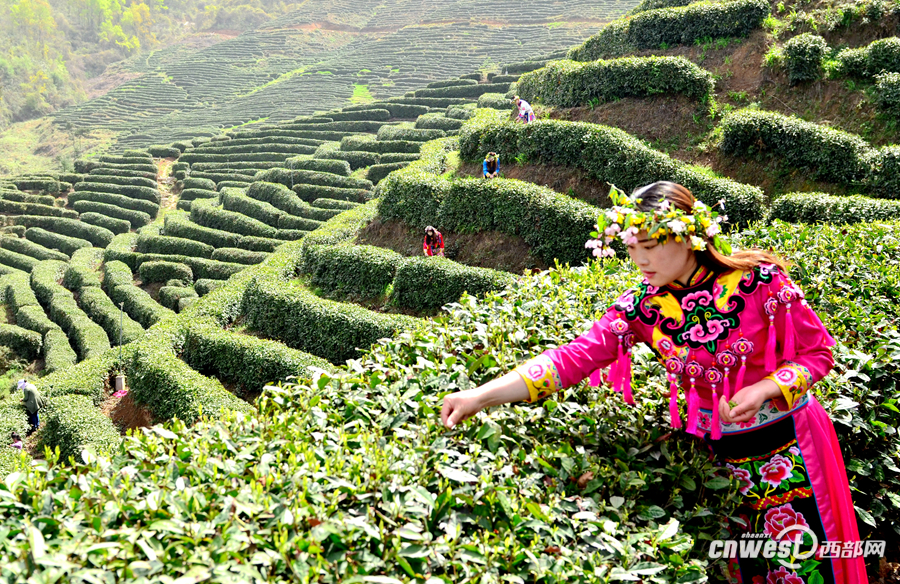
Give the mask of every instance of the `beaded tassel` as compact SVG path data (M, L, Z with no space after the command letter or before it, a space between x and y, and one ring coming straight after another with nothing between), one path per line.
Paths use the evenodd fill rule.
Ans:
M696 435L699 417L699 398L696 388L696 379L703 374L703 368L697 361L691 360L686 364L685 371L689 375L690 386L687 398L688 418L686 431Z
M715 384L712 387L712 418L711 437L713 440L717 440L721 439L722 435L720 420L719 405L719 401Z
M677 399L678 397L678 387L676 383L676 376L673 374L669 374L670 388L669 411L670 409L671 426L675 429L682 429L682 422L680 416Z
M768 336L765 351L765 356L764 367L767 372L773 372L776 367L776 332L774 324L774 314L770 314L769 319Z
M632 376L631 353L629 350L625 355L625 360L622 375L623 393L624 391L624 399L626 403L631 405L635 404L632 393L632 385L631 380Z
M623 383L625 363L624 364L623 339L620 334L618 345L615 376L613 379L613 389L618 392L623 392Z
M795 343L795 333L791 311L792 303L788 302L786 305L785 328L784 359L791 360L796 356Z
M735 393L743 388L743 383L746 370L746 365L747 355L741 355L741 366L738 371L736 379L735 388Z
M754 350L754 344L750 341L742 336L732 345L733 352L741 357L741 365L738 372L734 389L734 393L738 392L743 388L744 378L746 372L747 358Z
M727 366L724 369L724 382L723 395L725 396L726 400L730 400L732 396L730 389L729 380L729 374L730 370Z

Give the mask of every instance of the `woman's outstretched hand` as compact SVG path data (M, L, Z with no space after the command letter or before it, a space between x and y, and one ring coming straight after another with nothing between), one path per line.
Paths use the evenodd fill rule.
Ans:
M460 422L472 417L484 408L529 399L529 391L521 376L515 372L510 372L505 375L476 388L457 392L444 397L441 413L441 420L446 428L452 429Z
M451 429L455 427L458 423L467 419L473 416L483 409L480 398L478 389L472 390L467 390L458 392L445 396L441 411L441 418L442 422L446 428Z
M718 405L721 422L726 423L738 423L747 422L755 417L766 400L778 398L782 395L780 388L773 381L764 379L757 383L743 388L734 394L730 401L737 404L733 408L723 395L720 399Z

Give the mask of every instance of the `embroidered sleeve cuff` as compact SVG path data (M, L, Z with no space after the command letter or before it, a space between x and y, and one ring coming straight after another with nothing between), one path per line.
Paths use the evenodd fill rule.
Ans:
M805 394L812 384L812 377L810 372L805 366L789 361L785 361L771 374L765 378L773 381L779 386L789 409L793 408L794 402Z
M529 391L529 403L533 403L550 395L562 389L561 377L555 365L549 357L542 354L518 366L515 370L524 380Z

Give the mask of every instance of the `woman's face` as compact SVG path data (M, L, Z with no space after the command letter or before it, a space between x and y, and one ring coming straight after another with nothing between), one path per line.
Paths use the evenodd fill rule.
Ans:
M696 268L697 262L693 252L688 243L684 242L676 242L671 238L664 244L660 244L656 239L648 238L647 230L642 230L637 234L638 243L627 246L629 256L641 271L649 284L659 287L667 285L677 280L685 285Z

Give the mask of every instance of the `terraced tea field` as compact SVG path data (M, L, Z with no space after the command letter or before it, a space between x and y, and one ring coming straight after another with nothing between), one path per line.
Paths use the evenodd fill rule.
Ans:
M477 68L497 69L499 64L536 58L580 41L595 32L600 23L618 17L631 8L632 2L580 3L576 9L549 1L511 3L500 15L468 0L441 4L365 2L334 6L314 3L254 30L199 49L180 45L164 48L117 65L114 72L135 72L143 74L102 96L56 113L55 122L75 128L101 127L121 132L118 150L148 146L177 139L215 134L222 129L262 120L281 121L345 105L361 90L368 100L398 96L432 81L472 72Z

